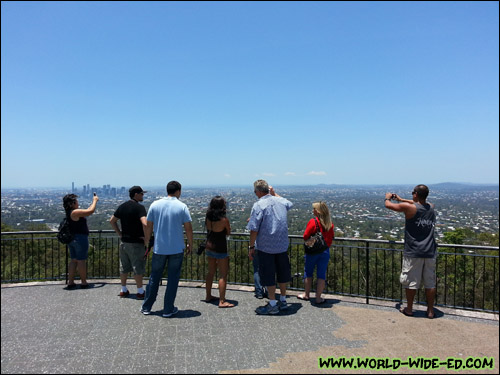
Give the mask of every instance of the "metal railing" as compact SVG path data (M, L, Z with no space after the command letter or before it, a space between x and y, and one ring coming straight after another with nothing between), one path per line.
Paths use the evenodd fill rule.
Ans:
M361 297L368 303L372 300L400 301L404 300L404 291L399 282L402 259L403 242L397 242L381 240L336 238L332 245L330 262L328 267L325 293ZM438 244L437 273L437 284L436 305L462 309L499 313L499 247ZM40 280L65 280L67 276L68 250L66 246L59 243L53 231L31 231L27 232L5 232L1 234L1 283L7 283ZM119 278L119 239L113 230L93 230L89 235L88 279ZM228 282L234 284L253 285L253 264L248 258L249 234L235 233L229 238L230 266ZM304 253L302 236L290 235L289 240L289 253L293 278L290 284L290 289L303 290ZM193 254L184 259L181 280L204 281L207 270L207 263L204 256ZM206 234L195 232L193 253ZM415 303L424 303L425 293L419 291ZM149 276L151 264L148 260L145 277Z

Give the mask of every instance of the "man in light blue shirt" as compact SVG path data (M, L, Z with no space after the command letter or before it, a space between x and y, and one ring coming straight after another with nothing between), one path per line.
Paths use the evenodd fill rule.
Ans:
M190 254L193 242L193 233L190 214L186 205L179 201L181 193L181 184L176 181L172 181L167 184L168 197L160 199L152 203L147 214L147 225L145 231L144 244L148 245L153 229L155 234L150 280L146 290L146 296L140 312L148 316L158 294L159 284L165 267L167 264L168 280L167 287L165 291L163 317L170 317L178 313L178 308L174 306L181 270L185 247L184 242L183 227L186 233L187 243L186 254Z
M257 180L254 184L254 191L259 199L253 206L247 227L250 231L249 258L253 260L256 250L259 261L259 273L261 284L266 287L268 291L269 303L265 306L259 307L256 312L263 315L276 314L288 307L286 300L286 285L291 279L290 264L287 251L289 246L287 216L287 211L292 207L292 203L276 194L273 188L268 185L265 180ZM280 288L280 301L276 302L276 277Z

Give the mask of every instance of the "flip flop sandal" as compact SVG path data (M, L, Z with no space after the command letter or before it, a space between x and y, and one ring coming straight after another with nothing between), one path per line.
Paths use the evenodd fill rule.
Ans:
M301 300L308 301L309 301L309 298L304 296L304 295L299 294L298 296L297 294L297 298Z
M408 317L413 317L413 314L409 314L406 312L406 308L404 308L399 311L404 315Z
M208 300L204 299L203 302L208 303L213 303L219 300L219 298L217 297L213 297Z

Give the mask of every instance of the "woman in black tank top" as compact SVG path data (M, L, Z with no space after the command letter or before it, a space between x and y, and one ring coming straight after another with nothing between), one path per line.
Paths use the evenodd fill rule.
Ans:
M74 194L68 194L63 197L63 205L68 219L71 232L75 235L72 242L68 244L71 259L68 268L68 282L67 289L72 289L76 288L75 279L76 271L78 270L81 282L80 288L88 288L87 277L87 271L86 260L88 256L89 240L88 242L89 231L86 218L94 213L99 199L95 192L90 206L86 209L79 208L78 196Z
M229 268L229 258L227 250L227 245L226 236L230 235L231 231L229 220L226 217L226 202L222 196L216 196L211 201L207 211L205 223L207 230L206 254L208 262L208 272L206 276L206 302L211 302L218 299L211 294L213 279L217 269L219 270L219 307L224 308L233 307L234 304L227 302L225 296L228 270Z

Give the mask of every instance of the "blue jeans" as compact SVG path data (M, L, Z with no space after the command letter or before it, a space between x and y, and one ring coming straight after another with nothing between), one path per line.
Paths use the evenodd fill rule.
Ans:
M152 260L152 268L149 282L146 288L145 298L141 309L145 311L150 311L157 297L160 281L166 264L167 265L168 279L164 299L164 306L163 313L166 314L174 312L174 302L176 297L181 271L184 253L180 253L172 255L161 255L153 253Z
M260 281L259 268L259 260L258 255L256 250L254 254L253 265L254 277L255 295L262 295L264 294L264 290L262 286Z

